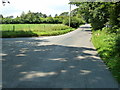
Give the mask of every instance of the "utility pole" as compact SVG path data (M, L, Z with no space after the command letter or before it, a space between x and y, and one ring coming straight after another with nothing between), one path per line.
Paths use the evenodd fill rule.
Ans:
M70 7L69 16L69 26L70 28L71 18L71 5L70 3Z

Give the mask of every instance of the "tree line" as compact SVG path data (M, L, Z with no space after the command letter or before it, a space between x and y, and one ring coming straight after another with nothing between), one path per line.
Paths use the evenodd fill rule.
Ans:
M22 13L18 18L18 16L15 18L12 17L14 16L3 17L3 15L0 15L2 25L3 24L39 24L43 23L52 24L62 24L62 23L66 25L69 25L69 12L64 12L59 15L55 14L55 16L53 17L50 15L48 16L45 14L40 13L42 12L38 13L40 12L35 13L30 11L29 12L25 14L23 11ZM71 27L77 28L80 24L84 22L80 15L78 15L76 11L78 10L76 9L74 9L73 11L72 9L71 16L72 14L71 19Z
M35 13L30 11L29 12L25 14L25 12L21 12L23 13L21 15L16 17L17 18L13 18L13 16L3 17L3 15L0 15L2 25L3 24L33 24L48 23L62 23L62 18L60 14L59 17L56 13L55 17L50 16L52 15L47 16L46 14L42 14L41 12L39 13L40 12Z

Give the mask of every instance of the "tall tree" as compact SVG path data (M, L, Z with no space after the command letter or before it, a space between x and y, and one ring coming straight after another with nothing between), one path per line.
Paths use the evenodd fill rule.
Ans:
M59 15L60 16L69 16L69 12L64 12Z
M57 15L59 14L55 14L55 17L59 16Z

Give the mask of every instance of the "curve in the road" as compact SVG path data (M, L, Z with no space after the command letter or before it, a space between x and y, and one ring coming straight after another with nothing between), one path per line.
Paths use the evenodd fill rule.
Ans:
M118 84L114 78L113 77L111 73L103 62L99 57L94 47L91 42L91 34L90 25L87 24L82 26L76 30L64 35L47 37L37 38L26 38L7 39L3 39L3 50L1 55L4 57L2 59L3 63L3 67L2 65L3 73L3 87L6 88L58 88L118 88Z

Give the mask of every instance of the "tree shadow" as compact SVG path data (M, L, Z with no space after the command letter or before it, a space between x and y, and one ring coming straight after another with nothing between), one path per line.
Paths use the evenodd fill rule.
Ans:
M91 28L91 26L82 26L79 28Z
M92 31L89 29L88 30L86 29L83 31L90 32Z
M96 54L94 49L93 48L83 47L76 47L57 45L41 45L40 40L38 41L40 42L33 40L28 41L24 40L16 40L11 43L10 39L8 42L3 41L3 56L2 67L3 73L2 71L3 77L3 88L100 88L100 85L102 88L111 87L115 87L108 82L112 82L112 81L109 77L105 77L105 73L109 74L106 67ZM109 83L107 87L106 83ZM44 41L45 40L41 41L44 42ZM103 79L107 78L106 79L106 80Z

